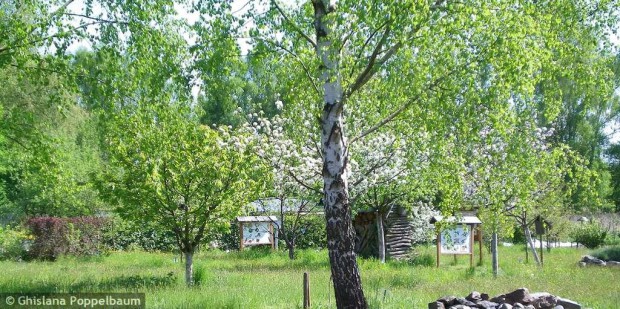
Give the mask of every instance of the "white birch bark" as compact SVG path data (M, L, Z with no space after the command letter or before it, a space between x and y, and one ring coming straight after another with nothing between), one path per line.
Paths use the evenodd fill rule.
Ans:
M337 308L367 308L367 304L363 293L359 271L356 260L354 231L352 222L348 188L348 179L346 170L348 157L346 136L344 130L343 108L344 110L343 93L339 71L339 56L338 47L330 36L332 24L328 15L336 9L330 1L318 0L312 0L315 15L314 24L317 37L317 55L321 62L321 79L323 86L323 101L324 105L320 123L321 137L321 148L323 159L324 200L326 221L327 242Z

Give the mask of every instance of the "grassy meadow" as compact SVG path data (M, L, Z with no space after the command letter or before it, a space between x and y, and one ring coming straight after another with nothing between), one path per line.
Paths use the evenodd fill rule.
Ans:
M330 282L329 266L326 251L300 250L298 260L289 261L285 252L268 252L257 250L249 250L242 252L207 251L196 255L194 269L198 286L186 288L183 281L183 265L173 253L117 252L106 256L91 258L64 257L55 262L0 262L0 292L145 292L147 308L300 308L302 303L302 272L308 272L310 276L312 308L335 308ZM525 264L523 247L502 247L500 253L501 276L494 280L491 272L489 256L485 249L484 265L469 269L469 257L460 256L455 264L453 256L443 256L440 269L434 267L434 247L417 249L427 263L432 262L433 266L424 266L401 262L380 263L374 260L359 260L366 296L372 308L427 308L427 303L443 295L465 295L474 290L494 295L511 291L524 286L533 291L545 291L580 302L590 308L620 308L620 268L579 268L576 263L588 250L571 248L553 249L551 253L544 252L545 267L540 268L532 263Z

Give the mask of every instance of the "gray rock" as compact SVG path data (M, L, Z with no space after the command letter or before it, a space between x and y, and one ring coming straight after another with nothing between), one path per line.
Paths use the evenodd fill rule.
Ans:
M450 309L472 309L472 307L466 305L458 304L449 308Z
M536 308L532 305L527 305L523 307L525 308L523 309L538 309Z
M521 288L514 291L504 295L505 300L504 302L511 304L518 303L529 302L530 295L529 294L529 290L526 288ZM500 303L502 302L497 302Z
M574 301L567 299L565 299L558 297L557 302L557 304L562 306L566 309L582 309L582 306L578 303Z
M518 308L515 306L514 308L512 305L505 303L503 304L502 304L498 307L496 308L499 309L509 309Z
M440 298L437 301L442 303L447 307L457 304L456 301L455 303L456 297L454 296L444 296Z
M464 305L470 307L476 307L476 303L470 301L464 298L460 297L459 297L455 299L455 305L460 304L460 305Z
M557 306L553 307L553 309L566 309L561 305L555 305Z
M438 301L434 302L432 302L428 304L428 309L445 309L445 307L443 303Z
M481 294L479 292L475 291L472 291L466 298L466 299L472 302L477 302L482 300Z
M530 299L529 304L534 306L536 308L540 308L551 309L555 307L557 303L557 297L546 292L541 292L537 293L533 293L529 295L531 300Z
M588 255L586 255L582 257L581 262L585 262L588 265L606 266L606 262L602 260L595 257Z
M620 262L616 261L607 261L606 264L608 266L616 266L616 267L620 266Z
M547 296L551 296L553 295L547 292L537 292L529 294L531 298L538 298Z
M585 262L579 262L579 266L582 267L586 267L587 265L587 263Z
M506 301L505 295L501 294L503 295L499 295L490 299L491 302L501 303L505 303Z
M480 295L482 300L489 300L489 295L486 293L481 293L481 295Z
M520 303L516 303L513 305L513 309L522 309L526 307Z
M486 301L480 301L476 303L476 304L478 308L489 309L495 309L499 304L494 302ZM512 309L512 306L511 307Z

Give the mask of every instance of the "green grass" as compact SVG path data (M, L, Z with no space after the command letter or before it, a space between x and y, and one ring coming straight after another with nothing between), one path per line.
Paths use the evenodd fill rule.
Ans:
M310 273L312 308L335 308L326 251L300 251L298 260L289 261L285 252L270 253L252 250L240 253L213 251L200 253L195 258L195 271L200 282L195 288L185 288L183 281L183 264L174 260L174 254L136 252L112 254L108 256L87 259L63 258L56 262L0 262L0 292L146 292L147 308L300 308L302 301L302 272ZM491 274L489 256L485 250L484 265L469 269L469 257L462 256L454 263L453 256L442 256L441 267L417 266L412 263L400 262L379 263L373 260L359 260L365 293L372 308L427 308L427 303L444 295L465 295L475 290L493 295L508 292L523 286L533 291L544 291L577 301L591 308L620 308L620 268L579 268L577 263L587 250L570 248L556 249L544 256L545 265L542 269L532 264L525 264L523 247L502 247L500 253L501 275L495 280ZM434 248L419 248L420 254L434 254Z

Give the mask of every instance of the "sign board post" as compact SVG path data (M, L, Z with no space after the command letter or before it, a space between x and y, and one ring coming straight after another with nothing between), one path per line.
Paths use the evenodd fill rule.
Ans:
M479 229L480 255L482 252L482 243L481 230L478 226L482 223L476 216L463 216L458 218L454 217L443 218L442 216L434 216L430 222L434 224L444 220L451 225L448 227L437 233L437 268L440 264L440 254L453 254L456 260L456 255L470 255L470 267L473 268L474 254L474 234L476 229Z
M243 250L246 246L265 245L270 245L272 249L275 249L275 240L273 223L278 219L274 216L246 216L244 217L237 217L237 221L239 224L239 250Z

